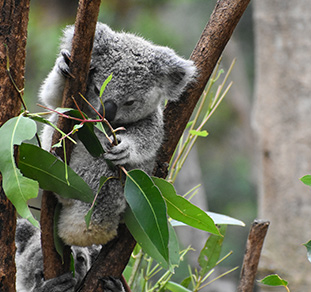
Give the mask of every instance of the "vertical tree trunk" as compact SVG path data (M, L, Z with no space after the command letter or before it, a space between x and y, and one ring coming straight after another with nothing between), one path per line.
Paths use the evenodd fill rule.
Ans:
M259 216L271 222L270 229L266 239L261 262L261 269L264 274L271 273L277 273L288 281L292 291L309 291L311 286L311 279L310 275L311 267L307 259L306 251L302 244L311 239L310 225L311 219L311 189L302 184L298 179L302 176L311 172L311 70L310 62L311 42L311 8L309 0L256 0L254 3L256 63L256 85L255 118L259 141Z
M27 28L29 8L29 0L16 1L12 0L6 1L0 0L0 9L1 13L0 28L0 113L0 126L9 119L19 114L20 110L20 104L19 94L10 79L7 70L7 62L9 57L11 73L18 88L23 90L24 84L25 52L27 35ZM7 292L11 292L15 291L15 276L16 272L15 265L15 238L16 216L15 208L6 197L3 191L1 182L2 178L0 174L0 267L0 291Z
M72 98L75 98L79 107L83 109L83 101L79 94L80 93L84 95L86 90L86 84L89 71L95 31L100 5L100 0L89 1L87 0L80 0L75 25L75 30L72 42L72 47L71 56L70 71L74 78L68 78L66 81L63 96L62 107L69 108L76 108ZM44 274L46 279L57 277L69 270L70 256L68 247L64 255L64 264L54 247L53 234L53 216L57 200L52 193L44 190L41 205L41 216L40 220L42 233L41 232L42 249L44 260ZM73 126L73 122L60 117L57 126L65 133L69 133ZM71 152L73 146L71 142L66 139L66 150L67 162L69 163ZM59 132L55 131L52 140L52 145L57 143L61 136ZM63 148L56 148L55 151L61 157L63 157Z

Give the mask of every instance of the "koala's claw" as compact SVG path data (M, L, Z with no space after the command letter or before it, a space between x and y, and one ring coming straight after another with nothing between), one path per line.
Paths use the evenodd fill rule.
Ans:
M70 77L74 78L74 77L71 73L69 67L69 65L71 61L71 56L69 51L64 49L60 51L62 56L59 58L58 67L61 73L64 77Z
M115 146L110 146L109 148L106 144L106 153L104 154L104 158L110 160L113 164L118 165L124 165L130 162L130 156L131 150L129 144L117 137L119 142L119 144Z
M108 277L101 279L103 283L103 287L105 292L124 292L123 286L121 281L118 279L111 277Z

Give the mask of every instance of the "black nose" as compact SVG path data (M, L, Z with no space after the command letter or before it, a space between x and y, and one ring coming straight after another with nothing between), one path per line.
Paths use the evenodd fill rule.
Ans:
M117 105L112 101L107 101L105 102L104 103L105 113L105 117L108 121L112 122L114 119L116 115L117 109Z

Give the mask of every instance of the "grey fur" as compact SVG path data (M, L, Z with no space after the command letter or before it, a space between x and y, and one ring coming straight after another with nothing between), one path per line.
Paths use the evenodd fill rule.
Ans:
M92 262L99 252L100 248L99 246L85 247L72 246L72 252L75 262L75 279L71 273L65 274L57 278L45 281L43 277L43 260L41 248L40 231L31 224L26 219L18 219L17 224L16 235L15 240L17 249L16 252L16 266L17 270L16 279L16 286L17 292L69 292L73 291L77 288L91 266ZM121 288L115 291L123 291Z
M140 168L149 173L153 170L156 155L163 139L163 105L165 100L176 101L187 85L194 80L196 72L193 62L177 56L173 50L166 47L157 46L141 38L129 33L116 33L103 23L97 23L86 97L96 109L100 110L100 102L97 94L102 84L112 72L113 78L106 88L103 97L104 104L113 109L107 113L107 117L111 115L110 122L114 128L123 126L127 130L118 132L117 137L119 144L113 148L102 134L98 133L99 138L106 152L103 157L93 158L79 141L72 153L70 165L91 187L95 193L98 187L100 177L104 175L108 177L117 175L118 171L113 171L108 168L104 159L109 159L116 165L124 165L127 169ZM90 208L89 204L78 201L59 198L63 205L59 226L60 235L66 244L85 246L93 244L104 244L116 236L118 225L126 206L122 185L116 180L109 180L104 186L98 198L92 217L89 230L85 227L84 216ZM65 29L61 45L61 51L52 70L42 85L40 92L40 98L43 103L52 108L60 106L65 79L69 71L68 60L74 28L70 26ZM47 126L43 130L42 138L44 148L49 149L51 145L52 128ZM57 117L54 113L49 120L56 123ZM86 109L87 113L92 116L92 111Z

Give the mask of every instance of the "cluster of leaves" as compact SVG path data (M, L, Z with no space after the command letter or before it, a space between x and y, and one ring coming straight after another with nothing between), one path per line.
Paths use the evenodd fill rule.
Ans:
M203 211L188 200L177 194L172 184L166 180L150 176L141 170L136 170L127 171L121 167L126 175L124 194L129 206L125 214L125 223L145 253L153 259L163 268L167 270L163 277L163 281L158 281L157 286L175 291L187 291L191 283L194 292L199 290L213 270L218 261L224 234L220 232L216 224L225 225L229 224L238 225L244 225L241 221L222 215ZM98 193L109 177L101 177L98 190L95 195L87 184L66 164L53 155L37 146L24 142L33 138L37 133L36 121L47 124L61 132L62 138L54 147L59 147L63 144L65 137L76 143L70 135L77 133L78 138L84 145L91 155L98 157L105 152L94 131L95 126L109 138L102 124L104 122L113 134L120 129L112 129L107 120L94 109L98 116L95 120L89 119L81 110L63 109L51 110L62 116L75 121L75 125L69 134L65 134L39 114L31 114L26 111L19 116L9 120L0 129L0 134L3 142L0 146L0 170L3 176L3 187L7 196L14 205L19 215L26 218L38 228L39 225L26 204L29 199L37 197L39 188L55 192L60 196L92 203L90 210L85 216L86 224L89 224ZM178 239L172 226L186 225L203 230L211 234L202 251L199 260L201 270L190 273L190 277L180 285L169 281L175 268L185 253L179 251ZM179 152L175 154L175 161L171 163L169 180L174 181L181 167L197 138L201 136L206 136L207 132L202 130L203 126L214 112L230 87L231 83L222 94L224 86L232 67L219 87L216 95L210 101L208 110L199 126L195 129L195 125L211 88L220 75L215 73L212 77L202 100L198 113L189 125L190 129L187 138L182 138L179 147ZM16 165L14 154L15 145L19 146L18 164ZM112 77L112 74L104 83L100 91L100 98L103 94L106 86Z
M199 270L195 269L194 272L189 265L189 276L187 277L179 284L171 280L173 275L172 271L164 271L158 264L154 264L152 258L142 252L143 251L137 247L133 254L131 260L124 273L127 280L133 291L146 291L150 292L155 291L167 291L167 290L175 292L197 292L221 277L237 269L236 267L209 281L208 280L211 275L215 272L215 267L228 257L231 253L219 259L226 229L226 225L221 226L219 235L210 235L199 255L198 261L200 268ZM190 247L180 252L179 257L182 260L191 247ZM150 280L154 277L158 277L157 281L154 283Z

